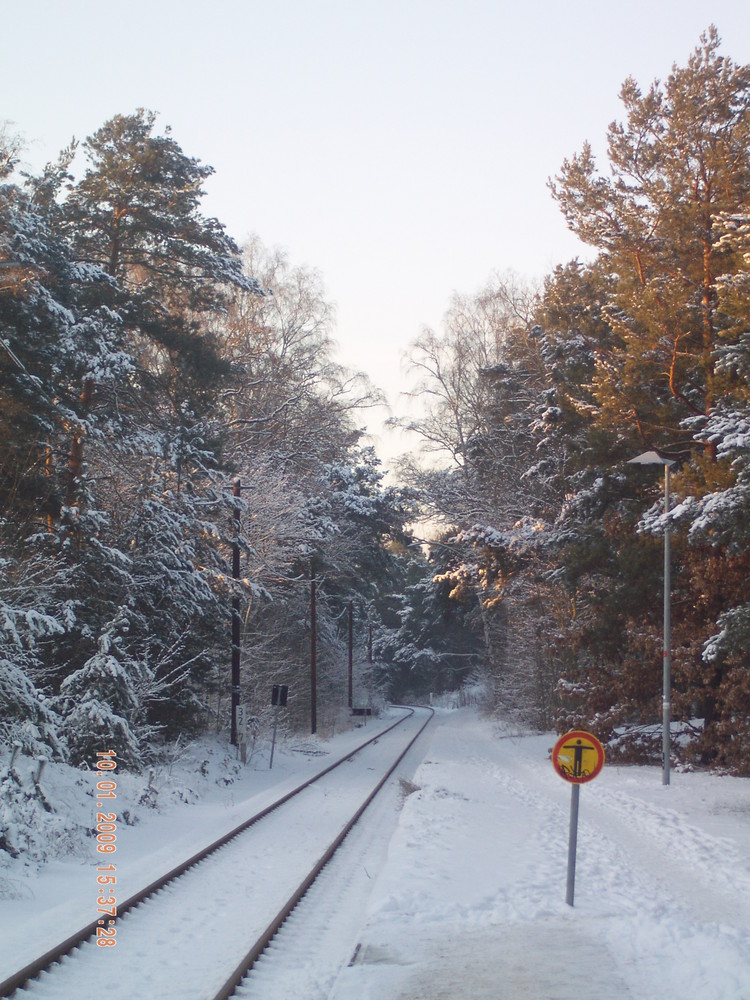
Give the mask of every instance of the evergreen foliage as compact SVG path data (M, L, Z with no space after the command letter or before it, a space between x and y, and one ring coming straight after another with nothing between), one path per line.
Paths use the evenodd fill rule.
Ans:
M628 464L639 451L656 450L675 461L671 507L674 713L695 734L682 756L750 774L749 534L750 484L750 70L721 55L719 35L710 27L687 62L644 91L630 78L621 90L624 119L609 126L606 169L600 170L588 145L564 163L550 187L569 225L592 250L592 260L559 265L538 289L509 274L496 276L475 295L453 295L441 333L425 329L410 354L421 410L404 426L422 440L427 462L410 456L401 469L407 487L390 486L359 426L363 409L383 402L366 378L334 360L334 312L318 275L252 239L243 250L200 207L211 168L185 153L150 110L115 116L80 145L73 143L37 177L17 175L19 140L0 132L0 740L85 765L101 746L116 749L122 766L144 767L159 741L209 725L228 731L231 605L241 605L242 701L262 727L272 683L290 685L289 725L308 726L312 577L316 584L320 721L332 727L346 708L349 613L354 615L355 697L423 698L462 684L478 667L487 672L495 704L541 726L589 725L625 754L644 753L641 734L660 720L661 646L662 485L654 470ZM417 508L432 528L429 545L412 537ZM79 155L86 162L78 181L71 170Z
M365 614L374 614L392 562L387 546L405 538L410 502L403 492L384 485L373 451L361 446L354 413L381 400L364 378L332 360L331 313L319 278L252 242L242 255L219 222L200 213L203 185L212 170L184 153L169 132L157 133L155 114L140 109L130 116L117 115L79 146L73 144L40 175L15 182L16 140L4 133L0 158L0 413L0 524L4 541L0 644L0 736L33 752L47 752L85 766L101 746L116 750L121 767L141 768L161 741L212 723L228 731L231 603L239 596L243 625L243 701L260 716L272 681L292 682L292 722L306 726L310 567L317 564L320 576L321 712L333 718L345 700L346 607L355 601L361 655ZM241 549L241 579L232 579L233 545ZM76 182L70 166L79 151L87 165Z
M510 327L493 316L489 333L482 328L486 310L481 293L470 303L469 322L455 323L455 309L448 310L445 337L418 341L414 357L434 400L426 420L411 425L431 452L437 443L453 465L410 471L424 493L427 514L451 526L452 558L442 578L451 581L454 596L478 593L485 620L486 650L497 680L512 678L512 661L523 664L512 685L496 684L496 696L507 708L532 709L539 724L588 725L605 737L658 726L661 708L662 532L661 481L652 470L627 464L637 453L655 449L675 460L671 520L672 548L673 717L686 723L698 719L685 757L749 772L747 608L748 436L748 208L750 198L750 69L720 55L718 33L710 27L687 63L644 91L630 78L620 92L626 118L608 128L608 170L600 173L589 145L565 163L550 187L570 226L597 253L591 264L569 263L549 275L537 303ZM617 738L617 753L641 753L645 742ZM471 358L488 343L493 349L481 366Z

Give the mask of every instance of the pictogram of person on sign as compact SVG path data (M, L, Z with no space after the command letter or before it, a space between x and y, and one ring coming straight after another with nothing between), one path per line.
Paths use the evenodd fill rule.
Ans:
M580 738L571 744L564 744L562 749L570 749L574 750L573 777L580 777L584 776L583 767L583 756L584 752L588 751L596 753L595 747L584 745Z

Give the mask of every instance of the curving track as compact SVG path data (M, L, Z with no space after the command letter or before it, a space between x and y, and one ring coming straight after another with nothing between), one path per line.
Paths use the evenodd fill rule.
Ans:
M117 948L98 949L91 937L98 925L93 923L0 984L0 997L84 999L105 995L111 1000L136 996L203 1000L228 998L332 855L432 717L429 710L408 711L405 717L366 741L358 748L180 865L119 906Z

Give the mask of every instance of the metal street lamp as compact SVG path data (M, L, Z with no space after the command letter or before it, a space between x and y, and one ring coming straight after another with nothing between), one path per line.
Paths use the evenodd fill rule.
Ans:
M670 532L668 516L670 509L670 467L675 464L673 460L664 458L655 451L649 451L630 460L630 464L651 465L662 465L664 469L664 512L665 516L664 543L664 590L663 633L663 689L662 712L662 754L663 758L662 777L662 785L670 785L670 734L671 712L671 618L670 595L671 586L670 573Z

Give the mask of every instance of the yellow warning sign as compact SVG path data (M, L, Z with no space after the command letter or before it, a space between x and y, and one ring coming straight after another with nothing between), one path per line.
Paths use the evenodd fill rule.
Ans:
M555 769L564 780L578 784L588 782L597 776L603 768L605 756L603 746L596 737L586 731L574 730L563 735L557 742L552 752L552 759Z

